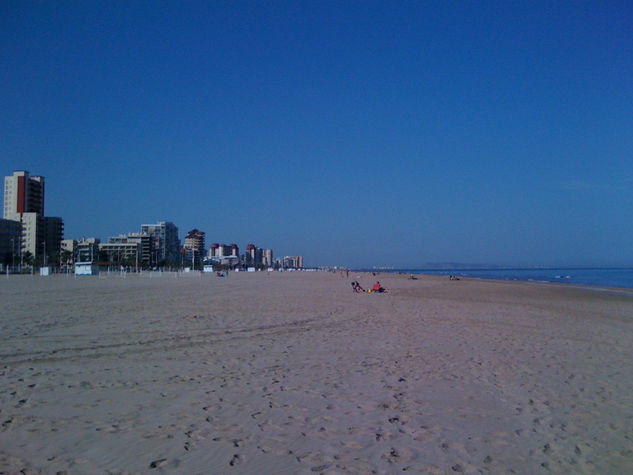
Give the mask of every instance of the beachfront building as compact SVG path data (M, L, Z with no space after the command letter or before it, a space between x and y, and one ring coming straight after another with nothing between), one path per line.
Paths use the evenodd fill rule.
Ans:
M4 182L4 219L9 219L19 221L21 213L34 213L40 216L44 216L44 199L45 179L41 176L31 176L28 171L15 171L12 176L6 176Z
M259 267L263 266L263 250L257 247L253 244L247 244L244 258L244 262L245 266L250 267Z
M141 264L140 260L142 251L140 242L130 242L125 239L119 240L118 237L114 237L114 242L103 243L99 245L99 249L100 255L106 259L110 263L118 265L134 266L137 267Z
M20 214L21 230L21 251L23 256L27 256L27 253L34 258L43 250L44 237L45 235L43 223L43 217L34 212L26 212Z
M285 256L280 262L280 266L285 269L303 269L303 256Z
M263 266L266 267L272 267L274 262L273 259L273 253L272 249L264 249L263 252Z
M83 262L94 262L98 260L99 256L99 251L100 239L96 238L83 238L76 242L74 246L74 263Z
M26 256L35 257L43 248L45 232L43 226L44 204L44 195L45 181L43 176L31 176L28 171L15 171L12 176L6 176L4 182L4 203L3 218L20 222L20 252L21 260Z
M100 252L105 256L109 262L113 262L120 263L126 260L129 264L132 259L135 266L146 268L154 264L152 260L153 254L153 238L151 235L142 233L128 233L128 234L110 237L107 243L99 245Z
M0 219L0 263L6 266L16 266L19 262L19 251L21 228L21 222L7 219Z
M239 257L239 248L237 244L232 244L228 245L224 244L214 243L210 246L208 254L209 258L220 257L227 257L231 256L235 257Z
M22 260L26 256L30 256L34 261L39 260L42 264L51 257L56 258L59 253L59 247L63 234L63 222L60 217L44 217L45 189L45 179L41 176L31 176L28 171L16 171L10 176L6 176L4 182L4 204L3 215L4 219L20 222L20 254Z
M36 213L30 212L28 213L21 213L20 217L21 231L21 252L23 256L29 254L41 264L59 261L60 246L63 236L63 220L59 217L43 217Z
M75 252L77 244L77 241L72 239L63 239L60 243L60 265L62 269L67 269L74 264L75 260Z
M154 255L153 248L153 238L149 234L141 233L128 233L127 238L129 242L135 242L140 245L139 264L146 268L158 264L151 260Z
M45 257L45 262L42 264L50 264L52 263L59 264L61 252L61 243L63 239L64 228L64 224L61 217L44 217L43 221L44 233L44 242L43 249Z
M193 229L187 233L184 246L185 260L192 263L193 266L204 258L205 250L205 233L197 229Z
M239 247L235 244L226 245L226 244L213 243L210 247L206 261L214 265L221 265L230 268L234 268L240 264Z
M155 224L145 224L141 225L141 234L147 234L152 236L152 244L153 254L152 261L155 265L174 264L180 263L180 258L181 242L178 236L178 228L174 223L162 221Z
M62 253L69 253L74 256L75 249L77 245L77 241L72 239L65 239L61 241L60 246Z

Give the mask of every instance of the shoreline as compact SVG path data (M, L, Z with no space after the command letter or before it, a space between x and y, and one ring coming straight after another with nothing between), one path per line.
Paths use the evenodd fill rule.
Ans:
M426 278L446 278L452 275L458 277L458 280L467 280L500 283L538 284L591 289L612 290L619 290L633 293L633 287L612 285L564 282L532 279L486 277L457 274L461 271L466 271L470 269L448 269L445 273L425 273L425 270L414 270L390 272L392 271L349 270L349 275L360 275L371 276L370 279L379 276L393 277L402 276L422 276ZM146 271L134 272L104 271L95 276L77 276L73 274L57 273L46 276L41 276L37 274L0 274L0 279L6 280L24 278L45 279L49 278L56 279L66 278L79 279L127 279L201 278L208 279L215 278L215 274L205 274L200 271L183 272L179 271ZM628 267L600 268L584 267L582 268L501 268L492 270L610 270L633 269ZM298 270L281 272L273 270L272 274L296 274L311 273L340 275L338 271L316 270ZM259 271L254 273L229 271L229 276L243 274L270 274L266 271ZM482 269L471 269L478 271Z
M453 275L462 278L466 278L501 281L536 282L569 285L576 285L596 287L611 287L629 289L633 289L633 268L629 267L577 267L519 268L465 268L443 269L396 269L385 273L415 275L437 275L446 276ZM555 271L562 274L575 271L581 274L567 275L554 275L550 274L536 275L547 271ZM611 274L608 278L604 273L625 272L625 273L615 277ZM594 272L594 276L588 276L586 272Z
M5 383L0 391L0 471L95 473L112 472L247 473L343 473L408 471L430 473L493 471L622 472L633 470L630 441L633 436L633 362L633 290L466 278L454 282L443 276L422 276L410 281L405 274L349 272L349 278L328 272L240 273L224 278L204 275L76 277L11 277L0 281L2 345L0 367ZM349 283L358 278L364 288L379 280L390 291L385 294L354 294Z

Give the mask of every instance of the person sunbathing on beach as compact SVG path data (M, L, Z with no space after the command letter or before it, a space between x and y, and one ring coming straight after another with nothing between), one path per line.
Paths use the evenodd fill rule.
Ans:
M387 292L387 289L382 287L379 281L378 282L377 280L372 289L373 292L378 292L380 293Z
M357 281L353 281L351 284L354 292L361 293L366 291L360 286L360 285Z

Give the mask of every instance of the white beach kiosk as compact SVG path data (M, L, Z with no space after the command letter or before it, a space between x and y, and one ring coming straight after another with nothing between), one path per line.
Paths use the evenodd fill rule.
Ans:
M91 262L79 262L75 264L75 275L83 276L90 275L99 275L99 268Z

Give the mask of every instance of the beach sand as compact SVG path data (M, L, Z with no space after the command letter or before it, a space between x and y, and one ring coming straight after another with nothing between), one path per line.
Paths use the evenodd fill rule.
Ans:
M0 473L392 473L406 471L417 473L632 473L633 465L633 291L571 287L548 284L468 280L450 281L448 277L379 275L388 294L353 294L349 283L357 278L366 289L375 281L371 274L350 273L349 278L326 272L264 273L233 273L226 278L198 274L82 277L1 276L0 285Z

